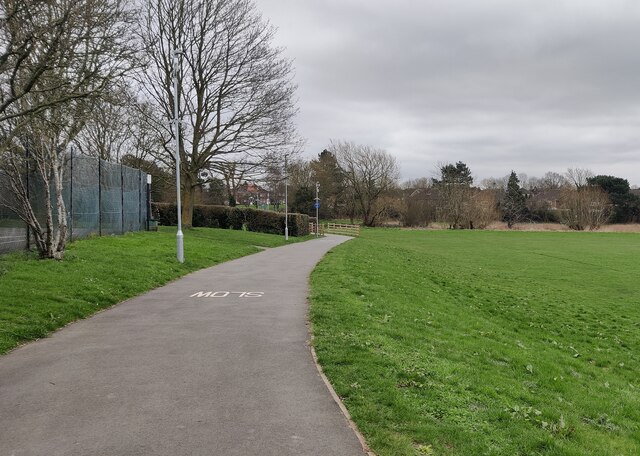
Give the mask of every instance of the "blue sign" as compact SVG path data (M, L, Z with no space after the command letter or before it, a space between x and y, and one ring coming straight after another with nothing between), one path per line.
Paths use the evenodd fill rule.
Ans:
M317 200L314 204L314 209L319 209L320 207L320 202L318 201Z

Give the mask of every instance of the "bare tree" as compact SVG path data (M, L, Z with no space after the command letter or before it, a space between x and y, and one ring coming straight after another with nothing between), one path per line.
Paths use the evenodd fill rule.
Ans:
M462 183L445 183L436 185L438 193L437 217L439 221L447 223L451 229L464 228L468 223L468 214L473 192L470 186Z
M49 8L48 3L36 0L3 0L0 4L1 23L0 32L0 123L31 113L73 98L76 91L72 89L59 94L55 81L46 82L44 76L49 68L59 64L59 57L66 33L65 28L72 18L74 7L73 2L64 2L57 7ZM18 108L16 103L33 90L37 83L39 92L48 93L51 97L41 97L42 104L24 103Z
M130 42L129 24L133 14L125 0L58 0L54 2L38 0L0 0L0 123L15 119L73 100L100 94L112 78L102 77L120 75L129 69L133 49ZM63 74L74 61L78 62L84 58L85 72L74 72L73 76L62 79L48 77L52 74ZM39 95L18 106L17 102L35 90Z
M121 77L131 66L130 58L134 51L125 32L131 23L131 13L121 0L61 0L54 2L30 1L16 3L7 0L2 5L7 18L1 25L6 50L0 59L2 96L0 131L0 166L5 172L11 197L0 201L11 208L30 228L41 257L61 259L64 254L67 232L66 208L63 197L64 170L67 147L83 127L89 107L113 81ZM30 199L27 179L29 168L35 171L36 181L44 195L43 202L46 214L44 223L38 220Z
M103 97L94 100L86 120L86 124L74 142L82 154L98 157L104 160L119 162L121 157L126 154L132 140L134 121L132 114L135 110L133 106L133 101L126 87L116 87L110 89L108 94Z
M471 204L471 197L473 193L471 186L473 179L471 171L465 163L461 162L454 164L441 163L439 166L440 174L440 179L434 179L434 186L437 190L438 194L437 216L439 220L448 223L450 229L462 228L469 223L468 216L469 205Z
M568 184L566 177L559 173L555 172L547 172L541 180L541 184L540 184L542 188L551 189L558 189L563 187Z
M311 189L314 185L315 180L314 179L313 171L311 168L310 162L303 159L294 157L294 158L288 161L287 173L288 179L288 190L290 207L292 207L295 200L295 195L300 193L302 189ZM306 193L303 190L302 193Z
M245 153L242 157L230 157L230 160L224 160L224 156L210 163L209 169L221 176L224 183L228 201L230 206L235 206L237 201L237 193L241 184L249 180L255 180L262 175L266 163L262 160L256 159Z
M302 159L294 159L289 161L288 167L289 185L292 189L292 193L295 193L295 190L301 187L311 187L314 182L313 170L311 169L310 162Z
M430 188L419 185L417 186L412 186L408 189L404 199L404 222L405 226L427 226L432 222L436 220L436 203L434 196L437 192Z
M150 161L159 166L164 164L156 158L160 155L160 151L164 150L164 144L162 136L158 132L160 123L154 114L154 107L150 102L134 100L129 105L132 112L129 117L130 121L128 128L129 139L128 144L128 154L134 156L137 161Z
M13 145L4 155L3 168L8 171L10 191L18 202L11 209L28 224L41 257L62 259L66 245L68 225L65 201L63 197L63 185L66 161L66 152L68 145L82 127L83 118L86 113L86 104L79 100L75 100L64 105L59 105L27 116L30 122L22 128ZM34 209L33 200L29 198L29 185L26 181L29 168L33 171L30 176L36 187L42 194L39 198L44 207L44 224L39 220ZM27 100L26 96L20 102Z
M469 221L469 227L471 228L484 229L491 223L499 219L499 215L497 210L500 191L496 190L487 189L483 190L473 190L467 209L466 217Z
M141 27L143 40L148 51L148 66L142 77L149 96L159 108L166 122L161 132L165 147L163 159L168 165L175 167L173 152L169 146L173 135L169 122L173 117L174 97L172 87L173 76L178 77L180 112L180 148L183 207L182 219L185 227L192 224L193 199L199 173L210 168L220 155L282 150L294 141L295 133L292 120L296 112L291 62L282 56L282 49L271 46L275 31L258 15L252 0L147 0L145 20ZM172 68L174 50L184 51L181 61L183 71L174 76Z
M406 190L410 190L425 189L432 187L433 183L433 179L426 177L420 177L422 178L411 179L406 181L402 183L401 188Z
M333 141L328 149L335 155L342 170L347 188L346 192L362 215L364 225L373 226L386 209L385 205L379 204L382 197L397 187L399 172L395 158L383 150L344 141Z
M508 181L510 176L507 175L500 178L496 178L492 177L483 179L480 184L480 187L484 189L499 190L506 190Z
M592 230L596 230L607 221L611 213L611 203L606 193L598 187L592 186L586 186L579 189L571 188L565 188L562 190L561 203L561 210L560 214L562 222L572 229L581 231L587 229Z
M588 179L594 176L590 170L582 168L568 168L566 174L566 180L575 186L575 188L580 189L588 186Z

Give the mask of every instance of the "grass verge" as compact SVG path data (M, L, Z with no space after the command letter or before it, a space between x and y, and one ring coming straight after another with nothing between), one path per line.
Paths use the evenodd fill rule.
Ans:
M311 315L319 361L374 451L380 456L425 455L640 455L640 292L637 282L640 272L640 236L636 234L573 233L406 231L382 229L362 231L362 235L329 253L312 274Z
M117 236L108 236L77 241L69 245L64 261L40 261L33 254L21 252L0 256L0 353L4 353L21 343L44 337L62 326L166 283L190 272L260 251L260 247L276 247L284 244L284 237L251 232L198 228L186 231L184 240L185 262L180 265L175 258L175 228L161 228L160 232L140 232ZM296 242L307 238L290 238L290 242Z

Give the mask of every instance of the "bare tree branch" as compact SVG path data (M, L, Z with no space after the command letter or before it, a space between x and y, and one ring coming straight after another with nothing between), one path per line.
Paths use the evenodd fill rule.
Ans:
M251 0L147 0L145 17L141 35L147 51L148 65L141 77L148 96L162 114L167 124L173 117L174 95L172 89L172 52L177 49L183 51L182 70L178 75L181 125L180 134L181 181L183 185L183 225L191 225L194 192L201 171L220 167L220 156L227 155L271 153L289 148L296 140L293 121L296 111L294 100L295 86L292 82L292 63L282 56L282 50L271 45L275 30L261 18ZM163 134L164 142L168 144L173 136L168 128ZM171 162L171 151L166 149L164 161Z
M43 258L63 258L67 238L67 218L63 190L66 154L69 145L85 126L89 111L113 84L130 70L136 50L131 41L132 12L123 0L1 0L0 6L6 17L0 24L0 42L3 47L0 53L0 167L8 177L13 204L8 198L0 198L0 204L10 205L14 211L31 229L38 251ZM43 195L45 218L44 224L36 217L26 182L29 168L35 172L34 177Z

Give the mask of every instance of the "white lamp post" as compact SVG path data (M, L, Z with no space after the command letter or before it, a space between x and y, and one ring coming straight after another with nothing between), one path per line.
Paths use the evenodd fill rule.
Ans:
M285 210L285 241L288 241L289 236L288 221L288 168L287 164L288 154L285 154Z
M174 111L175 145L176 177L177 199L177 219L178 228L176 237L177 249L177 259L180 263L184 263L184 256L183 237L181 217L181 187L180 176L181 172L179 142L179 97L178 86L179 56L182 52L174 49L173 56L173 65Z

